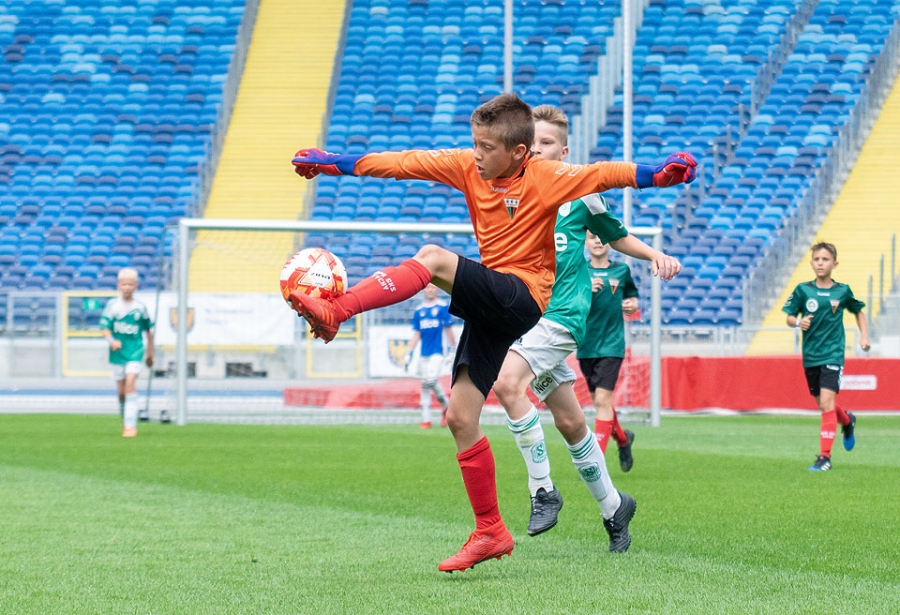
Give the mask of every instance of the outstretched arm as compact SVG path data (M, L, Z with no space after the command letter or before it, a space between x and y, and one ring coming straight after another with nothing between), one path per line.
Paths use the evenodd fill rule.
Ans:
M861 334L860 342L862 349L867 352L871 349L868 333L867 321L863 312L858 312L856 315L857 324Z
M632 235L628 235L609 244L619 252L638 259L650 261L651 266L652 275L659 275L663 281L668 281L675 277L681 270L681 264L677 259L656 250Z
M313 148L298 150L292 161L296 173L310 180L322 173L333 176L350 175L402 179L419 179L437 181L459 189L463 181L461 160L462 150L411 150L400 152L381 152L356 155L334 154Z

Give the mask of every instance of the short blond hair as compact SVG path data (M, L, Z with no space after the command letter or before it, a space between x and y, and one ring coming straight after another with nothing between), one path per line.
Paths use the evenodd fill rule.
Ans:
M136 282L139 280L139 275L136 269L132 268L124 268L119 271L117 277L118 281L127 280L132 280Z
M554 106L546 104L534 107L532 113L534 122L544 121L557 127L559 130L560 141L563 146L567 146L567 142L569 127L569 122L565 112Z

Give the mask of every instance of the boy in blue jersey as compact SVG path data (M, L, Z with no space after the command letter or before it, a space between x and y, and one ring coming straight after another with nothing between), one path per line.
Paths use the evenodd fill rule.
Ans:
M543 432L537 410L525 394L529 384L536 396L550 408L557 428L564 437L573 462L587 488L599 505L611 552L625 552L631 543L628 525L636 510L634 498L616 490L607 470L604 456L592 432L588 429L584 413L574 393L575 372L567 365L566 359L584 341L586 320L591 306L591 281L583 251L588 228L624 253L650 262L653 273L667 281L680 271L680 263L675 259L655 250L627 232L621 222L609 213L605 199L596 193L561 205L555 226L556 276L549 305L539 323L510 348L493 389L508 415L508 423L528 469L532 504L528 534L536 535L548 530L556 524L562 500L551 479ZM569 153L566 145L568 120L562 111L548 104L533 109L535 124L534 156L561 161Z
M449 350L456 345L452 328L452 317L449 312L449 305L438 299L439 288L431 282L423 289L425 300L414 312L412 323L413 332L404 361L408 369L415 349L421 340L421 347L418 373L421 378L421 403L422 421L420 425L422 429L432 428L431 413L431 398L432 392L442 409L441 427L446 426L446 414L449 401L438 379L446 355L453 354ZM446 334L448 345L445 353L444 340Z

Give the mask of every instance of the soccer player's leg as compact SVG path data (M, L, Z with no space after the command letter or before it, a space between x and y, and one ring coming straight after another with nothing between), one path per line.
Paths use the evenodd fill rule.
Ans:
M441 355L421 356L419 364L420 375L422 379L420 393L421 419L420 428L424 429L428 429L432 427L432 414L431 410L432 400L432 393L437 382L436 377L435 362L441 358Z
M493 457L490 446L479 425L481 409L497 378L509 348L515 340L535 325L541 316L540 308L531 297L525 284L514 275L498 273L461 256L452 287L450 313L466 320L453 365L453 382L447 418L449 427L457 446L457 457L465 486L476 521L476 528L460 551L439 565L441 571L465 570L485 560L511 553L514 543L500 516L496 492L496 477Z
M825 370L826 366L818 366L805 369L810 392L814 397L821 413L820 424L820 449L819 454L813 464L809 467L809 471L827 471L831 469L831 452L836 431L837 421L834 405L835 398L834 391L828 389L827 374Z
M567 382L558 387L546 400L553 414L556 425L566 441L573 463L587 488L599 505L604 526L609 538L609 550L614 553L627 551L631 543L629 524L636 510L636 505L633 498L616 490L607 469L605 458L594 435L587 427L586 420L574 392L571 382Z
M855 432L856 416L851 412L845 412L836 402L835 409L838 422L841 426L843 445L846 451L851 451L855 446Z
M531 500L531 513L527 533L532 536L545 532L556 525L563 502L561 495L555 488L550 477L550 464L539 414L526 393L529 384L537 397L542 400L555 388L556 382L550 369L574 350L575 344L568 333L566 339L556 340L557 332L547 320L542 320L518 342L511 347L494 387L494 391L507 413L509 429L513 434L528 471Z
M136 383L141 364L138 362L130 362L125 365L125 377L124 381L125 397L123 420L124 427L123 432L123 437L132 437L137 436L138 409Z
M460 257L454 253L434 245L427 245L422 247L415 257L404 261L397 266L384 268L350 288L347 292L331 301L310 297L300 292L291 293L290 299L293 309L310 324L314 337L321 338L328 342L334 339L342 323L359 313L399 303L414 296L433 280L441 289L450 292Z
M486 398L469 377L467 365L462 365L457 368L448 411L448 424L456 442L458 451L457 457L463 481L476 520L476 528L459 552L439 564L439 570L447 572L462 571L486 560L512 554L514 542L500 515L497 496L494 458L490 446L479 425L480 410Z
M125 374L125 368L124 364L113 364L111 372L113 378L116 382L117 392L118 407L120 418L124 421L124 411L126 391Z

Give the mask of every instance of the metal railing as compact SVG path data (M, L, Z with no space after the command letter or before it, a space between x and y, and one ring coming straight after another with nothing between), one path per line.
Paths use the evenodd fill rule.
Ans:
M847 121L840 130L834 146L812 180L808 191L780 232L779 237L746 281L744 287L743 321L749 325L761 322L792 273L797 262L808 248L811 240L825 218L856 159L895 80L900 59L900 32L896 21L882 52L877 59L855 106L851 110Z
M210 139L205 148L204 155L204 162L199 170L199 178L193 210L185 212L186 217L201 217L205 210L232 115L244 70L261 0L246 0L245 10L236 36L235 47L230 61L226 79L222 85L222 101L218 108L216 124L210 135Z

